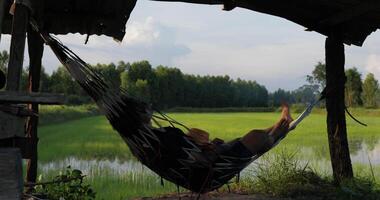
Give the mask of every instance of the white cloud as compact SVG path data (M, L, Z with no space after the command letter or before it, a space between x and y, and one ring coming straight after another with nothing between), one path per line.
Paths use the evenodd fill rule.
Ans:
M256 80L260 83L266 85L271 91L280 87L292 88L296 88L302 85L305 81L306 74L309 74L315 63L322 59L324 55L323 42L316 40L310 41L303 40L291 41L287 43L271 43L264 45L253 46L236 44L236 45L218 43L212 44L194 44L190 46L192 54L176 59L175 64L188 73L205 74L218 74L222 75L227 74L234 78L240 77L245 79Z
M121 60L128 62L132 62L140 60L148 60L154 65L172 65L174 60L179 57L189 54L190 50L186 45L179 43L176 39L177 33L175 28L169 27L157 21L152 17L146 17L145 19L132 21L128 24L125 38L122 43L116 42L111 38L103 36L90 36L88 44L84 44L86 39L85 35L74 34L62 35L56 37L71 49L86 62L94 64L97 63L104 63L117 62ZM52 72L60 64L50 49L46 46L43 60L43 64L45 67L47 72ZM6 36L2 38L0 49L9 49L10 36ZM28 58L26 53L24 65L28 65Z
M158 25L158 23L154 21L155 20L151 17L147 17L145 21L141 22L137 21L134 21L128 24L126 30L126 34L124 40L127 45L146 44L152 43L156 41L159 41L160 37L160 31Z
M380 55L372 54L370 55L369 55L367 59L367 63L366 68L367 72L373 73L375 76L379 78L380 76Z

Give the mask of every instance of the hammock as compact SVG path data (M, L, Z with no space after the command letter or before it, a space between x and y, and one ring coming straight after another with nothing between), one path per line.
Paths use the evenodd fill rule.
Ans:
M119 88L115 89L108 86L98 73L60 42L48 34L40 34L45 41L51 48L60 61L79 84L93 99L106 116L110 123L128 145L133 155L142 163L150 169L165 179L194 192L203 193L218 189L238 174L238 173L263 154L246 157L238 156L225 152L218 153L216 157L211 158L181 130L174 125L181 125L181 124L163 114L153 115L155 110L148 104L136 99L132 97L124 90ZM150 124L151 120L157 122L157 119L166 120L171 124L171 127L157 128L153 128ZM298 124L311 110L314 105L311 105L294 123Z

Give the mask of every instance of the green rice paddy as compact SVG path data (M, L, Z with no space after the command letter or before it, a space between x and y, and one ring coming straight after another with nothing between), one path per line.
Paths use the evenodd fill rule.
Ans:
M39 150L40 172L46 176L50 176L68 165L81 169L88 175L87 179L95 188L98 199L127 199L135 197L147 196L176 191L176 187L172 184L166 182L162 188L160 178L138 164L130 153L128 148L121 138L112 128L104 116L95 116L58 124L41 126L39 130ZM329 153L326 129L326 117L324 112L318 111L310 116L292 132L288 136L280 145L270 152L272 154L282 150L296 152L300 160L306 162L322 174L330 174ZM253 129L263 129L268 127L278 120L279 113L173 113L169 115L190 127L197 127L208 131L212 136L228 140L241 136ZM376 110L354 110L353 114L357 115L360 120L368 124L368 128L361 126L352 120L347 118L347 126L352 160L354 164L354 170L357 175L367 175L371 172L369 162L373 165L375 177L380 182L380 116Z

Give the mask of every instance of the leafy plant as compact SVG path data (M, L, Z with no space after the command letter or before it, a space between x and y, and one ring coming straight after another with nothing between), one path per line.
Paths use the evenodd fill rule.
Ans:
M80 170L73 169L69 166L65 171L56 176L50 181L42 182L35 184L35 195L41 199L62 200L90 200L95 199L96 194L89 184L85 184L84 179L85 177Z

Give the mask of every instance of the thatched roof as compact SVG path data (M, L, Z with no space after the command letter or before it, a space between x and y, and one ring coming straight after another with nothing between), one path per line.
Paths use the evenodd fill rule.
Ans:
M361 46L368 35L380 28L380 0L174 0L180 2L208 4L224 4L227 10L234 8L234 6L248 9L259 12L277 16L287 19L303 26L308 30L312 31L316 31L327 36L334 32L340 32L346 44L353 44ZM60 34L73 33L105 35L121 40L125 32L125 25L135 5L136 0L27 0L17 0L20 2L30 2L34 15L41 27L51 33ZM3 28L3 33L9 33L11 16L7 16ZM4 0L7 4L6 9L9 8L10 4L13 0ZM173 0L155 0L162 1L174 2Z
M33 17L36 19L41 29L50 33L57 34L77 33L93 35L106 35L119 40L123 39L125 32L125 26L134 7L137 0L17 0L17 2L26 5L31 8ZM5 13L6 15L3 27L3 33L10 33L12 16L7 12L12 4L13 0L5 0Z

